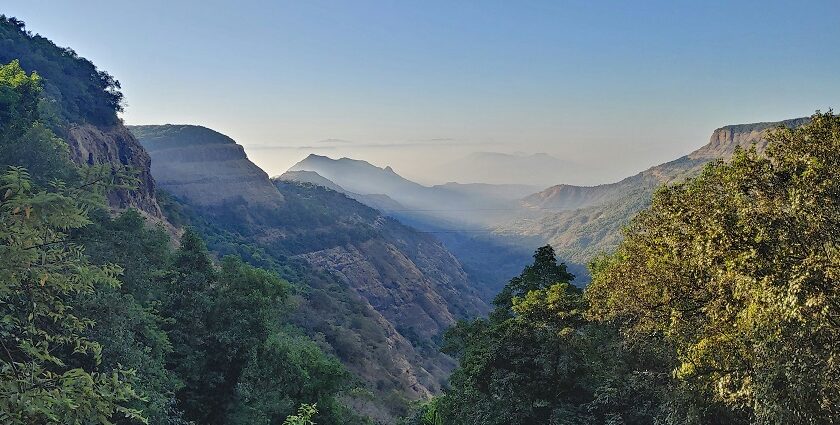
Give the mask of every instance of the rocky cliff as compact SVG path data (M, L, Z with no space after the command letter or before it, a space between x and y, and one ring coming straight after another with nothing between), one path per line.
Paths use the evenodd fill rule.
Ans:
M144 125L128 127L152 157L151 169L157 183L167 191L196 205L215 206L227 203L243 203L250 206L266 208L274 208L282 205L283 197L271 183L267 174L248 159L243 148L228 137L203 127L184 125Z
M130 132L121 124L105 126L96 126L89 124L71 125L67 130L66 138L70 149L71 159L79 165L107 164L120 167L127 167L136 173L137 187L131 190L119 190L111 192L108 197L111 207L117 210L135 208L155 222L165 222L164 218L155 196L156 185L150 170L151 158Z

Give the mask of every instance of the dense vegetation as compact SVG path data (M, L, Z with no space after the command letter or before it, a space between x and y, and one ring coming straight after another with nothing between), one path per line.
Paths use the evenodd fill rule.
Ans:
M766 154L740 149L732 161L711 163L699 177L658 190L650 206L632 221L617 252L592 262L593 283L583 292L566 283L571 279L548 246L537 251L534 264L504 287L489 318L460 323L447 334L447 350L460 358L460 366L452 376L450 389L443 395L419 407L407 423L484 424L651 424L725 423L729 424L836 423L840 420L840 292L838 288L840 224L840 116L816 113L810 122L796 129L780 128L771 133Z
M119 82L108 73L97 69L90 61L81 57L70 48L60 48L47 38L27 31L23 22L17 19L0 15L0 63L8 63L17 59L26 72L36 72L45 79L43 85L47 96L40 99L42 112L53 117L58 122L63 124L72 123L91 123L97 125L110 125L118 122L117 112L122 110L122 95Z
M311 417L319 423L357 423L357 419L337 400L340 392L350 388L352 380L338 361L326 355L287 320L289 285L270 272L249 266L235 257L224 257L218 265L195 232L187 230L174 251L169 235L161 228L151 229L137 211L129 210L114 218L108 213L104 196L107 191L133 184L129 173L112 167L77 167L68 160L67 145L50 130L52 116L43 114L44 95L39 75L26 73L17 61L0 67L0 138L0 167L0 283L0 417L3 423L212 423L275 424L293 416L304 402L299 418Z

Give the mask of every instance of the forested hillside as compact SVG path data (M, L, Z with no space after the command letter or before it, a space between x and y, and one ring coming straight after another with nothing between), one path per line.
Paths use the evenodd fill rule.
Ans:
M309 157L320 171L300 169L271 180L233 139L207 128L190 125L124 126L119 117L123 97L117 80L71 50L27 31L22 21L0 15L0 424L15 424L514 425L837 424L840 418L840 117L831 111L789 121L723 127L715 131L709 144L689 155L610 185L583 187L561 185L519 200L527 185L450 184L425 187L363 161ZM446 228L458 224L498 225L487 215L471 221L458 218L470 210L504 211L518 222L489 228ZM522 249L541 243L523 270ZM504 284L496 279L514 269L522 271Z
M458 358L460 363L445 394L418 408L405 422L411 424L831 424L840 422L840 292L838 288L840 225L840 178L840 118L830 112L813 116L809 122L794 130L781 126L767 134L766 156L755 149L735 149L730 162L717 161L705 167L698 176L656 191L651 204L632 220L617 251L590 263L593 281L584 291L569 284L571 278L549 245L537 250L532 264L510 282L497 297L490 318L461 322L446 333L445 350Z
M358 383L339 361L293 324L292 286L272 272L255 268L234 257L213 257L195 232L186 230L175 250L168 223L149 221L160 217L121 201L148 200L157 209L157 200L142 186L144 177L128 153L146 154L129 133L118 145L108 145L109 139L99 139L113 156L97 156L76 163L73 149L87 146L71 133L82 124L95 136L101 128L118 129L121 125L113 120L119 107L115 84L92 85L79 77L103 76L88 62L38 36L25 33L21 22L4 18L0 22L3 33L4 54L15 51L23 57L0 67L0 272L0 343L0 422L24 424L43 423L278 423L298 411L313 413L318 423L357 423L364 421L346 407L341 395L354 389ZM110 105L110 109L85 110L95 104ZM43 67L61 60L62 67Z

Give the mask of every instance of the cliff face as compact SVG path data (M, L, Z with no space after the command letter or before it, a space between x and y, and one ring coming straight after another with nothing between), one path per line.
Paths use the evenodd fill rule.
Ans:
M134 208L155 222L165 221L155 196L155 183L150 168L151 158L130 132L121 124L104 127L99 127L88 124L70 126L67 131L67 141L70 148L71 159L79 165L110 164L116 166L127 166L137 173L138 185L135 190L117 190L109 194L108 199L112 208L119 210Z
M265 208L276 208L282 204L283 197L272 184L267 174L249 160L242 147L226 136L203 127L184 125L147 125L128 127L152 157L151 169L157 183L168 192L193 204L203 206L216 206L228 203L240 203Z
M660 185L677 181L697 174L709 162L718 159L730 159L738 147L747 148L754 145L760 151L767 147L765 136L767 131L778 126L795 127L807 122L809 118L799 118L783 121L725 126L714 131L706 145L683 157L654 167L615 183L589 187L558 185L524 198L521 203L527 208L554 210L529 221L515 220L498 227L496 231L525 238L536 238L545 243L551 243L561 258L580 263L586 263L599 253L613 249L621 242L621 228L640 211L648 206L654 190Z

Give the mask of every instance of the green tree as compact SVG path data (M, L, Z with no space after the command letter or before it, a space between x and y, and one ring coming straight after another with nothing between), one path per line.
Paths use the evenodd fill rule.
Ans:
M538 248L533 257L534 263L526 267L520 275L512 279L494 299L494 304L497 308L494 314L509 314L515 297L523 297L531 290L541 290L560 282L571 282L575 277L568 272L565 264L557 262L555 250L549 245Z
M698 178L662 189L655 196L651 207L633 220L618 251L607 259L587 292L594 318L618 324L633 342L659 340L673 352L675 378L709 404L722 404L749 423L835 423L840 415L840 289L836 283L840 272L840 138L840 118L830 113L817 113L809 123L795 129L780 128L767 135L770 143L764 155L753 149L738 152L730 163L712 163Z
M176 253L171 271L172 275L169 290L162 307L164 315L168 318L165 328L173 348L167 360L167 369L172 370L184 385L177 393L179 406L184 412L187 419L202 423L208 423L211 410L219 408L215 398L217 386L225 380L221 370L210 363L212 335L210 324L214 306L214 284L218 274L202 240L194 231L187 229L182 237L180 247Z
M528 299L541 291L562 292L559 297L579 300L570 303L579 304L582 292L567 283L573 277L567 273L564 265L557 263L553 250L549 246L538 249L534 257L534 264L527 267L520 276L513 278L496 299L497 307L488 320L480 319L470 322L461 322L447 332L444 351L459 358L460 365L450 379L451 389L440 398L435 410L440 410L445 422L456 424L509 424L548 423L562 410L564 416L578 416L578 406L585 402L586 394L576 377L585 374L581 353L576 347L575 332L560 332L553 326L529 321L518 313L536 311L536 307Z
M16 59L7 65L0 65L0 164L5 172L5 166L13 165L26 168L30 174L30 178L39 185L44 185L56 178L69 182L74 178L74 167L70 164L67 144L50 131L41 120L38 106L42 90L42 79L34 72L27 76Z
M5 423L108 423L119 415L142 421L141 413L125 406L138 397L130 385L132 375L131 371L115 370L105 374L99 371L101 346L84 336L85 330L94 324L89 318L78 315L70 301L79 294L89 294L99 285L117 286L119 269L115 266L94 266L88 262L81 248L68 240L67 231L89 224L86 211L101 202L104 187L95 176L82 189L70 188L57 181L48 191L34 187L25 169L13 167L0 178L0 306L0 419Z
M312 418L318 412L317 407L315 404L310 405L306 404L302 404L295 415L291 415L284 420L283 425L316 425Z
M102 370L116 370L127 368L137 371L133 387L143 398L134 401L130 406L141 411L151 424L175 424L182 423L174 395L181 384L174 373L166 369L166 359L173 351L168 337L161 327L166 320L159 312L160 300L165 298L165 289L173 254L169 237L161 228L149 228L143 217L135 210L128 210L113 219L108 211L101 210L90 213L92 223L73 233L74 239L83 245L91 264L118 264L122 270L120 287L100 286L92 293L81 295L74 300L74 308L96 322L96 326L86 330L85 335L102 346Z

